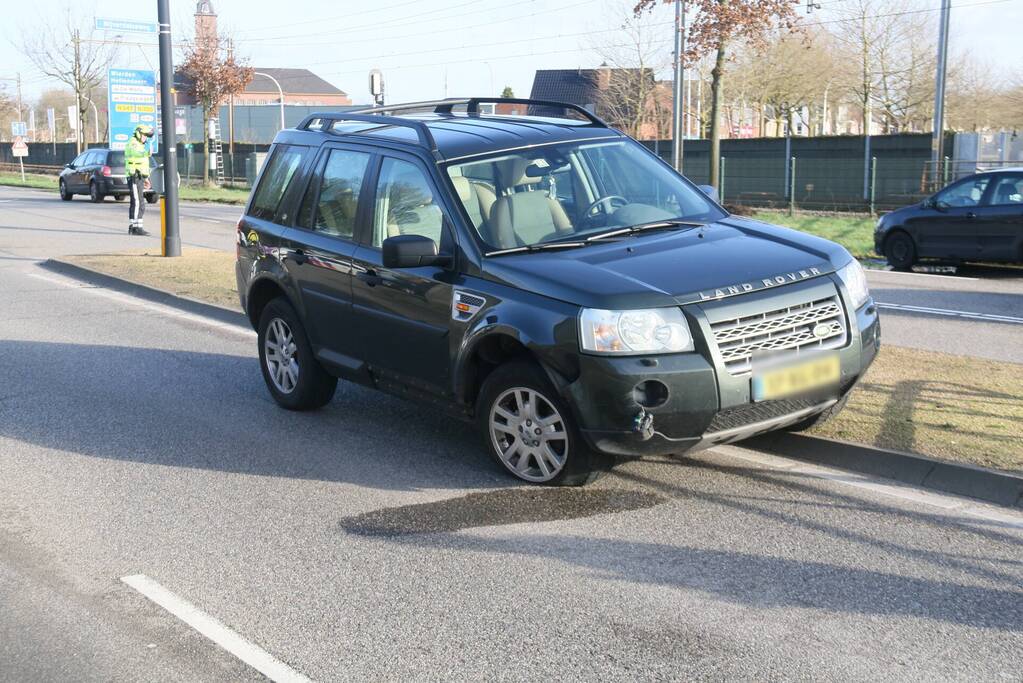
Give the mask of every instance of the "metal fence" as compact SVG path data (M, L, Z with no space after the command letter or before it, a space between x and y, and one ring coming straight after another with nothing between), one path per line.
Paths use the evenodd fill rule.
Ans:
M930 162L931 139L929 135L907 134L866 138L859 136L800 138L730 139L721 141L718 185L723 201L732 206L767 207L788 207L818 210L865 211L896 208L917 201L936 190ZM684 143L683 172L690 180L699 184L710 184L710 144L708 140L689 140ZM643 142L666 160L670 162L670 141Z

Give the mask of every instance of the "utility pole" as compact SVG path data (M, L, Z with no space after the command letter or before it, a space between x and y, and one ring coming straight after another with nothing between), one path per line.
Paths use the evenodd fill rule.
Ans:
M22 113L23 109L22 92L22 82L20 72L16 74L17 92L17 99L18 117L18 121L23 121L24 119Z
M178 214L178 196L174 107L172 91L174 76L172 57L171 30L169 0L157 0L159 31L160 93L160 101L162 124L162 143L164 152L163 175L164 194L163 199L162 252L164 256L177 257L181 255L181 247Z
M684 111L683 84L684 76L683 55L685 48L685 0L675 0L674 73L673 96L673 136L672 159L674 168L681 174L683 170L683 129Z
M81 154L82 150L83 129L84 121L83 123L81 96L81 66L80 43L80 33L78 29L75 29L72 36L74 60L73 65L73 70L75 85L76 107L77 124L76 129L76 155Z
M944 150L944 107L949 29L951 4L951 0L942 0L941 15L939 25L939 33L936 74L936 86L932 143L932 164L935 179L940 177L939 166L943 158Z

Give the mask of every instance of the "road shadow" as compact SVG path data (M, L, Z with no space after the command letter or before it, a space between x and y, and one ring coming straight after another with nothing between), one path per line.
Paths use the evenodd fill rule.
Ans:
M258 475L343 482L384 489L483 488L508 485L512 481L488 458L471 426L426 405L405 401L342 382L334 399L325 409L307 413L288 412L272 402L264 385L256 358L160 349L0 340L0 436L58 451L117 460Z
M588 571L591 576L612 581L653 585L702 593L743 607L816 609L835 613L918 618L977 628L1023 631L1023 592L1012 590L904 575L816 561L772 556L729 550L573 535L535 535L527 533L491 537L465 532L457 534L436 534L395 537L391 542L425 548L532 557L553 560Z

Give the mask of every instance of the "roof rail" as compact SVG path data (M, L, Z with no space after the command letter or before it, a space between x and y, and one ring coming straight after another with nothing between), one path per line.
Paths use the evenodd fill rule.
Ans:
M524 98L473 97L471 98L449 98L441 100L433 100L392 105L384 105L356 110L361 114L390 113L428 109L432 108L434 113L445 114L450 114L455 106L465 105L467 114L479 114L479 104L524 104L532 106L557 107L577 112L585 117L591 125L607 128L607 124L593 113L580 106L573 103Z
M376 124L382 126L395 126L409 128L415 130L420 145L427 148L434 156L439 156L438 148L435 140L425 123L412 119L376 114L363 113L370 110L359 110L355 112L319 112L308 114L297 127L298 130L311 130L310 126L316 121L320 121L319 129L327 132L336 122L360 122Z

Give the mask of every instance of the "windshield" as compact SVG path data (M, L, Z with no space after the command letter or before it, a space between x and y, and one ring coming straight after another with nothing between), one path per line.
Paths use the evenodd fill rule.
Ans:
M632 140L623 139L606 142L567 143L542 147L449 165L447 171L468 215L481 239L494 251L583 238L610 230L654 222L675 220L709 222L727 215L701 191L681 178Z

